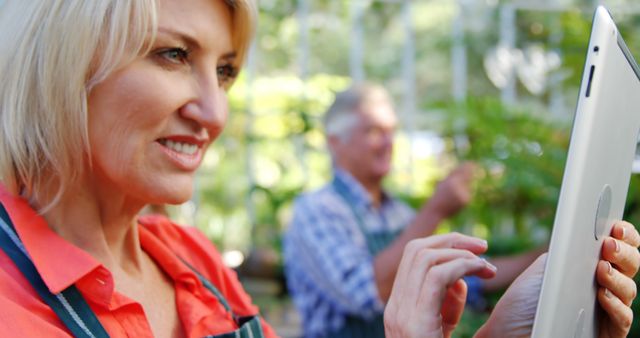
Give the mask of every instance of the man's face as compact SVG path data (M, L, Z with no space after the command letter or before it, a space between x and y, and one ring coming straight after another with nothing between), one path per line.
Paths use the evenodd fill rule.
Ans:
M385 99L380 99L365 106L356 113L357 120L351 130L350 136L333 143L334 153L338 165L348 171L362 183L379 182L391 171L391 164L394 133L397 125L397 117L389 101Z

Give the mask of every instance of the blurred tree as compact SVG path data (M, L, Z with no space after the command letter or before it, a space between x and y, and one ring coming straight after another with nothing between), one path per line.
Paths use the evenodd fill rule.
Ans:
M463 103L448 104L447 120L442 134L449 140L450 150L458 159L474 161L480 165L480 174L476 181L475 196L469 206L451 222L451 229L468 231L486 238L490 241L491 254L507 254L521 251L546 241L552 225L561 182L568 143L568 127L564 121L558 121L545 114L533 114L528 109L504 106L497 98L472 98Z

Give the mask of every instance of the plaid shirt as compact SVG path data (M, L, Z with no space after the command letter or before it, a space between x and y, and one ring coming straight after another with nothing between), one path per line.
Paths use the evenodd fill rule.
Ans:
M284 254L287 283L296 305L302 315L304 325L305 337L313 338L325 336L342 327L346 316L353 315L370 318L383 312L384 305L379 296L374 279L373 258L368 249L364 235L352 210L331 183L318 190L296 198L292 221L284 239ZM381 208L375 208L365 189L349 173L336 168L334 180L340 180L346 186L349 199L363 220L367 232L395 232L406 227L414 217L414 211L406 204L385 194Z

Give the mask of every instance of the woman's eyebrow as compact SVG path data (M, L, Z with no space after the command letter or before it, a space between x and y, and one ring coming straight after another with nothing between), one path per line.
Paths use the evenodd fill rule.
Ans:
M172 38L180 40L188 45L193 48L201 48L200 44L197 39L193 37L187 33L179 31L174 29L163 27L158 27L158 33L171 36Z
M231 51L231 52L225 54L221 56L221 59L225 61L230 62L234 60L236 58L237 54L235 51Z
M193 49L198 49L202 48L201 44L199 43L197 39L191 36L190 34L183 32L171 28L163 27L158 27L158 33L161 34L167 35L173 38L183 42ZM236 52L232 50L222 55L221 58L226 61L231 61L236 58L237 54Z

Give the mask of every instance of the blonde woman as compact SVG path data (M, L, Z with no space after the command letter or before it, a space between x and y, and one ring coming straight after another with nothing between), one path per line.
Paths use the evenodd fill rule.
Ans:
M255 20L255 4L250 0L5 0L0 10L0 121L0 248L0 337L253 337L275 337L273 330L258 317L258 311L240 285L234 273L223 266L219 253L203 235L191 228L180 227L161 216L138 218L137 213L147 204L182 203L191 197L194 175L209 144L214 141L224 127L228 113L226 93L239 70L249 44ZM491 275L482 261L470 253L483 250L477 239L444 237L455 240L458 248L470 248L464 255L474 266L463 265L456 274L478 272ZM417 281L401 273L388 304L410 309L396 290L409 290ZM618 317L605 306L614 325L625 325L627 318ZM434 283L426 291L445 292L450 285ZM429 248L444 253L429 242L415 242L414 248ZM426 331L409 331L412 337L434 336ZM390 315L388 327L397 329L400 322ZM615 311L628 311L628 304L615 303ZM431 309L439 310L443 302L435 297ZM410 327L427 328L421 320L415 320ZM390 334L400 336L407 332L394 330ZM631 261L637 257L622 251ZM431 324L432 312L424 314Z
M38 1L6 0L0 11L0 41L5 48L1 54L0 115L0 176L3 185L0 198L6 212L4 251L0 255L0 337L65 337L72 335L126 337L194 337L231 335L275 337L273 330L256 316L258 312L232 272L224 267L216 250L202 234L159 217L137 219L136 214L148 203L181 203L191 197L194 174L206 150L223 129L227 116L226 90L232 85L249 45L255 18L255 5L252 1L178 0L54 0Z

